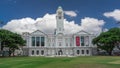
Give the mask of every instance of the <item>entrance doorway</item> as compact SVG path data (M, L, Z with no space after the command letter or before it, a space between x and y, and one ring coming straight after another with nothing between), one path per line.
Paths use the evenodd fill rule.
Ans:
M58 53L58 55L63 55L63 54L62 50L59 50Z

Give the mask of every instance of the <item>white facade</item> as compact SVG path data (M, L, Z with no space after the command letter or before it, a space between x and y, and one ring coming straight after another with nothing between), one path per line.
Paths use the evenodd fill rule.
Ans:
M95 47L91 42L94 37L95 36L84 31L80 31L74 34L64 34L64 15L63 11L61 7L58 7L58 10L56 12L57 16L56 14L56 26L57 26L55 30L54 34L47 34L39 30L37 30L31 33L23 33L23 37L26 41L27 42L25 47L24 48L24 55L33 56L54 56L52 57L57 56L89 56L93 55L93 50L94 52Z

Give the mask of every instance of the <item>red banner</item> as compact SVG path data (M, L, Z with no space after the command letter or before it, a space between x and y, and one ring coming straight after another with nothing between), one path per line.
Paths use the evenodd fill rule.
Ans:
M80 37L78 36L76 36L76 46L80 46Z

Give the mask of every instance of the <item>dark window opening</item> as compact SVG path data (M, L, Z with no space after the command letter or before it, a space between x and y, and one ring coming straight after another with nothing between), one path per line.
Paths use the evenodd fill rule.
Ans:
M36 37L36 46L40 46L40 37Z
M41 54L42 55L44 55L44 51L42 49Z
M38 51L37 49L36 54L39 55L39 50Z
M81 36L81 46L84 46L84 36Z
M89 54L89 50L86 50L86 53Z
M60 19L63 17L59 16L59 20Z
M77 54L80 54L80 50L77 50Z
M45 46L45 41L44 37L41 37L41 46Z
M84 54L84 50L82 50L82 54Z
M32 50L32 55L34 55L34 50Z
M35 37L32 37L32 46L35 46Z

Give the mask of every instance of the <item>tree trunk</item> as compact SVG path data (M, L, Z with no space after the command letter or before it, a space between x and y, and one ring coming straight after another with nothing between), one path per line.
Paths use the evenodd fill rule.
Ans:
M14 51L15 51L13 47L13 56L15 56Z
M108 51L109 56L113 55L112 54L112 51Z
M4 56L3 51L3 46L1 46L1 56Z
M11 56L11 49L9 47L9 56Z

